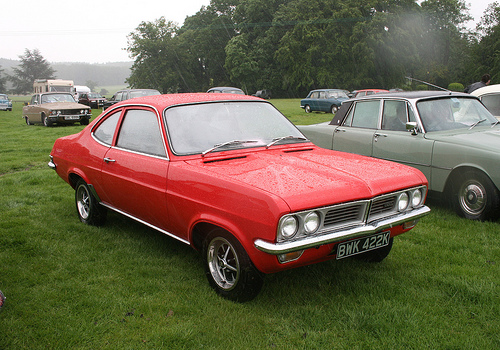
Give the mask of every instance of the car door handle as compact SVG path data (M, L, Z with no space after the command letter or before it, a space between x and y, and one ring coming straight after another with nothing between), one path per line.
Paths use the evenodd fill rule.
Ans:
M116 161L116 160L106 157L105 159L104 157L104 161L107 163L117 162Z
M376 143L379 137L387 137L387 134L385 134L375 133L374 136L374 140Z
M347 132L345 131L347 130L338 128L336 129L335 130L336 134L338 132Z

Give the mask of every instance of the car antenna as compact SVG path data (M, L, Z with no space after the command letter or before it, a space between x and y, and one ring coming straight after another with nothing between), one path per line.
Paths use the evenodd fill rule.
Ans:
M447 89L441 87L424 81L410 77L404 77L407 79L425 84L429 86L443 90L451 93L451 91Z

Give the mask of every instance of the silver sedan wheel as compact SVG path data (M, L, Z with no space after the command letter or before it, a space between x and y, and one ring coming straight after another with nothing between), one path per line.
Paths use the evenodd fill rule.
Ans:
M305 107L304 108L306 113L311 113L311 107L309 105L305 105Z
M460 205L465 213L472 215L480 215L485 209L487 201L487 193L485 187L478 181L474 179L471 179L465 182L464 182L459 191L459 199Z
M232 289L237 285L240 275L240 265L237 253L233 246L229 241L222 237L215 237L209 244L207 254L207 260L210 273L215 283L222 289L228 291Z

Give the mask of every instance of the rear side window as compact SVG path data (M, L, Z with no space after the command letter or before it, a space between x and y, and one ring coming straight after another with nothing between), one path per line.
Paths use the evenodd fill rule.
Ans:
M377 129L378 125L379 112L380 108L380 100L374 100L372 101L361 101L356 103L354 107L350 112L344 124L346 126L358 127L362 128Z
M483 103L491 113L495 116L500 116L500 94L492 94L481 97L481 99Z
M117 146L129 150L152 155L166 157L166 154L159 124L156 115L153 111L145 110L136 110L132 109L127 111L124 117L117 140Z
M113 138L116 128L120 115L121 111L117 111L112 114L108 117L98 126L94 132L94 136L100 141L106 144L112 146Z

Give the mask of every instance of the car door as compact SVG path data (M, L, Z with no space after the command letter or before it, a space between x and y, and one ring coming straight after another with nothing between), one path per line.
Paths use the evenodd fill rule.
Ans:
M169 166L160 119L156 111L141 107L132 107L124 110L114 144L108 151L103 159L101 178L102 187L105 194L103 200L109 206L135 218L162 229L166 229L167 223L166 197L167 175Z
M383 100L383 107L381 129L376 131L373 138L373 157L394 161L414 167L423 172L427 179L431 180L431 166L433 142L424 138L424 133L413 133L406 130L406 125L407 121L416 122L414 114L410 106L403 100Z
M25 110L25 114L28 118L30 122L40 123L41 121L40 102L41 95L37 94L36 94L32 96L30 103L26 108Z
M379 120L381 101L377 100L358 101L353 104L344 121L340 126L335 129L333 137L333 149L367 156L372 156L372 146L374 135L379 126Z
M320 91L319 93L319 97L318 97L316 110L321 111L328 112L330 109L330 102L331 101L327 100L327 93L324 91Z

